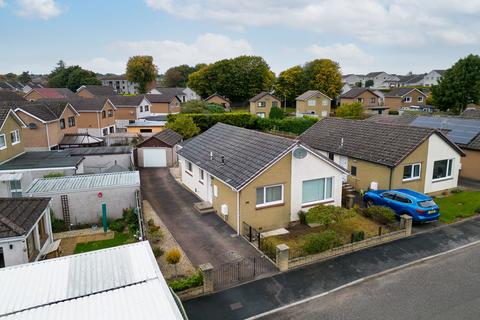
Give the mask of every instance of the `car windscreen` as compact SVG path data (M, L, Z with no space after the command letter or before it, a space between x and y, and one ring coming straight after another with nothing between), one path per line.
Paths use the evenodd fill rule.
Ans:
M424 200L426 201L422 201L418 202L418 205L421 207L425 208L434 206L437 204L432 200Z

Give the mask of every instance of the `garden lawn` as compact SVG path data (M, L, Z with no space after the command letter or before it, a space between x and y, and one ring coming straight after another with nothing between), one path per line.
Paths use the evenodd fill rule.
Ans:
M104 240L82 243L78 243L75 248L74 253L81 253L93 251L112 247L119 246L125 244L134 242L134 239L130 237L128 233L115 232L113 239Z
M480 191L463 191L459 193L455 193L445 197L441 198L435 198L434 200L440 208L440 221L447 223L451 223L458 219L463 218L469 217L479 213L474 211L480 211Z

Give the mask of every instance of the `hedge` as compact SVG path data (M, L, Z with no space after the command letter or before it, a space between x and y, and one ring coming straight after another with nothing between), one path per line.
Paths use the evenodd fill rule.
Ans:
M203 276L201 272L197 272L197 273L193 275L190 277L178 280L169 281L168 283L174 292L178 292L191 288L203 285Z

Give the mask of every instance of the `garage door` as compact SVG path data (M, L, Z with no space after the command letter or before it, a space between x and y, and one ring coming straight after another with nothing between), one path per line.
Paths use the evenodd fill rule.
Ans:
M161 148L143 148L143 163L144 167L165 167L167 166L166 155L166 150Z

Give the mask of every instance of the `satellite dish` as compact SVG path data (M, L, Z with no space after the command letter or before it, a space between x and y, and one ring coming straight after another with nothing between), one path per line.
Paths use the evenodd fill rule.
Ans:
M307 150L303 148L299 147L300 148L296 148L293 152L293 156L298 159L302 159L306 157L307 155Z
M28 126L29 129L36 129L37 127L38 126L34 123L29 123Z

